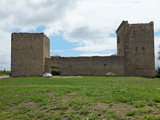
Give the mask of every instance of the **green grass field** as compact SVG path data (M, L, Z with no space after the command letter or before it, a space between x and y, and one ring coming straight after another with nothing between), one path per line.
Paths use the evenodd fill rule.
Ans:
M59 78L35 78L20 78L0 79L0 120L34 120L38 119L43 120L160 120L160 79L151 79L136 77L73 77L69 78L65 77Z

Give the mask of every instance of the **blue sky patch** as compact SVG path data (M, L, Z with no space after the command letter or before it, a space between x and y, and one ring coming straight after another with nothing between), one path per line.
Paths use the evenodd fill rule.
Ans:
M154 36L160 36L160 31L156 31L158 32L154 32Z
M51 55L58 54L62 56L76 56L82 53L83 52L73 50L77 45L77 43L75 43L69 42L64 39L62 35L54 35L56 36L52 36L48 37L50 38L50 53Z

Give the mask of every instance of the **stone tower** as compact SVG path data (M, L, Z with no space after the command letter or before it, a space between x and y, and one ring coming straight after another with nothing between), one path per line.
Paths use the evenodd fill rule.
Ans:
M11 76L13 77L17 77L38 76L42 76L44 72L45 62L45 58L50 57L50 42L48 37L43 33L12 33L11 40L11 72L12 70Z
M155 75L155 70L154 51L154 31L153 22L148 23L144 24L128 24L128 21L123 21L119 27L116 32L117 34L117 55L120 56L124 56L125 62L125 72L126 76L135 76L154 77Z

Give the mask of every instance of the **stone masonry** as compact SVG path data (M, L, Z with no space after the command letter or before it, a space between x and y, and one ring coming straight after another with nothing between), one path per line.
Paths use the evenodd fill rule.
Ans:
M123 21L118 28L116 32L117 34L117 55L109 56L103 56L81 57L72 57L50 56L50 43L48 37L42 33L12 33L11 58L11 77L18 77L41 76L47 72L51 73L52 68L59 68L61 76L70 76L72 75L77 76L81 75L92 76L104 76L107 72L112 72L120 76L133 76L154 77L155 75L154 49L154 33L153 22L142 24L129 24L128 21Z
M117 34L117 50L118 56L124 56L125 62L125 75L128 76L142 76L151 77L155 76L155 69L154 50L154 33L153 22L148 23L144 24L128 24L128 21L123 21L119 27L116 32Z
M45 62L45 58L49 57L50 55L50 45L48 37L42 33L12 33L11 46L11 76L14 77L18 77L23 76L21 77L38 76L42 76L42 75L44 72Z

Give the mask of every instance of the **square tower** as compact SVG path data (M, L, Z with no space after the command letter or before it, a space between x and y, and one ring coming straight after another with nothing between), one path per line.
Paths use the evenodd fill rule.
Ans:
M45 62L45 58L49 57L50 55L50 41L48 37L43 33L12 33L11 40L11 76L14 77L20 77L20 76L24 77L35 76L42 76L44 72Z
M117 34L117 52L119 56L124 56L125 60L125 72L126 76L137 76L150 77L154 77L155 75L155 69L154 50L154 31L153 22L140 24L128 24L128 21L123 21L119 27L116 32Z

